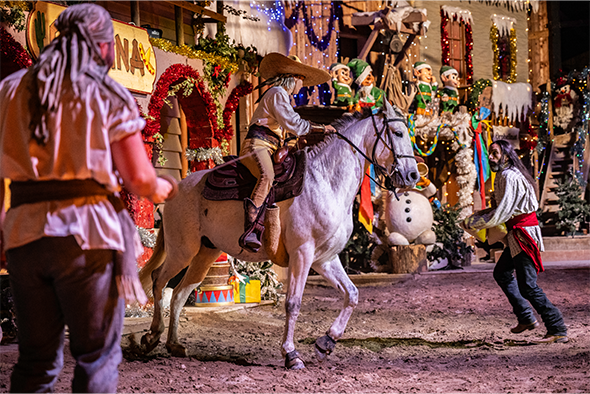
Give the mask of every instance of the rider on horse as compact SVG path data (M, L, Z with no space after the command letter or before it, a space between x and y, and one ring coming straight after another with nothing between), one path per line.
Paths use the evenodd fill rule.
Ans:
M244 202L245 216L245 231L239 241L241 247L252 252L257 252L262 245L255 224L263 221L265 203L275 177L273 165L273 154L283 145L287 132L300 136L306 134L312 130L331 132L336 130L331 126L315 125L311 122L301 118L294 110L290 101L290 96L298 92L304 86L312 86L324 83L330 79L330 75L326 72L303 64L296 56L287 57L279 53L269 53L262 61L260 65L260 76L266 80L257 87L271 86L261 97L250 123L249 130L240 152L240 156L248 156L240 160L258 180L250 198L245 198Z

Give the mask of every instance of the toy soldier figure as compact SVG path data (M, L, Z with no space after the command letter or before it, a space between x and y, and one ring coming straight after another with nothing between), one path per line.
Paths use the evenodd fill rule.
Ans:
M441 79L444 83L444 87L437 92L437 97L440 97L441 101L441 106L442 112L453 112L458 105L458 88L459 83L457 70L452 67L448 66L443 66L440 71Z
M371 66L366 62L360 59L353 59L348 64L348 66L351 70L353 74L354 82L358 87L355 99L361 107L371 107L372 110L383 107L385 98L385 92L381 89L374 86L375 79L373 75Z
M342 63L335 63L330 66L330 74L332 77L332 85L336 93L336 97L333 104L337 106L342 106L351 108L353 104L353 93L351 88L352 80L350 76L350 68Z
M431 114L430 104L437 86L436 78L432 74L432 67L425 62L416 62L414 65L414 75L417 79L418 91L414 99L416 102L416 114L430 116Z

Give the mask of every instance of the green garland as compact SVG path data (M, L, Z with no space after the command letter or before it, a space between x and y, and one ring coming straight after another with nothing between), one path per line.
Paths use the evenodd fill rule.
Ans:
M479 97L485 88L489 86L490 87L492 86L492 82L488 79L482 78L475 82L471 88L470 87L470 92L468 100L468 107L471 112L474 112L478 108L479 104Z
M26 17L25 12L29 12L32 8L32 3L27 1L0 1L0 22L6 23L8 26L12 27L18 31L23 31L26 27Z

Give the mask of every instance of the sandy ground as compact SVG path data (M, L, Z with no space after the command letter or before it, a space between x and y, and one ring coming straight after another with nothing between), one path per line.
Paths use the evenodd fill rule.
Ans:
M540 275L538 282L553 303L561 309L569 329L569 342L565 344L532 344L546 333L544 327L521 334L510 334L509 329L516 321L505 298L489 272L414 275L394 284L360 287L360 300L343 337L328 360L321 365L314 357L314 340L325 332L338 313L342 302L336 290L321 286L307 286L296 331L296 345L308 367L303 371L288 371L283 368L280 346L284 321L284 305L264 306L221 313L184 310L179 335L188 348L189 358L173 358L168 355L162 342L149 356L137 356L133 343L140 340L141 332L128 334L123 339L125 359L120 366L119 392L240 392L255 393L278 392L369 392L590 392L590 270L586 269L549 269ZM8 392L10 371L17 358L16 344L0 347L0 391ZM69 354L55 391L69 392L74 362ZM145 321L128 319L126 329L145 326Z

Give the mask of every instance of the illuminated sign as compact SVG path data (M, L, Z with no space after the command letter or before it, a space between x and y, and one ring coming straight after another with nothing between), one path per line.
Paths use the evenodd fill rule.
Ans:
M115 60L109 74L113 79L132 91L151 94L156 76L156 64L154 51L147 32L145 29L117 21L113 21L115 48ZM43 2L34 2L34 9L30 12L27 27L27 44L34 58L37 59L42 49L52 41L58 34L55 24L57 18L67 7L51 3Z

